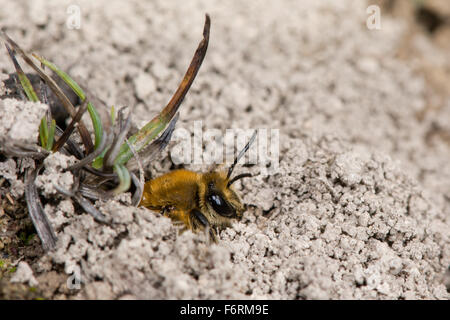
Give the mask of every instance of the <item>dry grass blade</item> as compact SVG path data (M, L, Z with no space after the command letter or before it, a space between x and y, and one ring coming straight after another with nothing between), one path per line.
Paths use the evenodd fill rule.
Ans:
M48 101L47 87L45 83L41 77L39 83L40 91L39 89L40 94L40 98L41 102L50 106L49 99ZM51 111L49 107L47 114L47 122L49 122L51 118ZM45 66L41 63L41 67L44 71L45 70Z
M56 244L57 238L53 229L48 219L40 201L36 187L34 183L38 172L42 167L41 166L32 171L30 170L27 171L25 183L25 196L29 213L33 223L40 238L43 246L44 250L51 250L55 248Z
M68 153L74 156L78 159L83 159L84 154L83 153L79 146L79 145L69 138L68 139L64 147L66 148L62 150L66 151L66 149ZM60 136L64 133L62 129L56 125L55 132L58 136Z
M184 77L176 91L169 102L163 110L128 140L133 144L134 148L139 152L162 131L171 120L178 110L184 98L191 86L200 68L206 54L209 41L210 23L210 19L208 15L206 15L203 33L203 37L193 57ZM125 164L133 157L131 150L127 147L122 149L115 163Z
M119 128L120 132L116 135L110 148L107 152L104 157L103 163L105 168L109 168L113 167L116 158L120 151L120 149L126 138L127 134L131 127L131 110L125 122L123 124L122 117L122 112L119 112L120 117L119 118Z
M141 165L145 166L152 161L163 151L170 141L178 119L179 117L179 113L177 113L168 126L158 139L154 141L142 151L140 153ZM132 171L139 168L139 164L136 158L134 156L127 164L127 168Z
M75 117L76 113L75 109L73 105L54 80L45 73L40 67L36 65L30 57L21 49L19 45L14 42L6 33L3 32L1 33L10 46L11 45L15 51L19 53L28 65L34 69L58 98L62 103L67 112L72 116L70 117ZM86 153L90 153L93 149L93 144L89 132L81 120L78 127L78 129L81 137L86 149Z
M165 117L165 120L168 121L174 116L178 109L186 94L190 88L200 68L206 54L207 49L209 41L210 27L210 18L207 13L205 17L205 22L203 32L203 38L198 47L188 68L184 77L177 90L168 104L162 111L160 116Z
M75 193L67 190L62 187L55 184L55 189L59 192L65 195L74 199L84 210L84 211L93 216L94 219L100 222L105 223L109 223L109 219L104 215L88 200L84 198L81 194L77 192Z
M79 190L80 193L83 197L88 198L94 200L107 200L112 198L114 196L110 193L102 190L102 189L88 185L84 184L81 184Z
M86 199L80 194L75 194L73 198L77 201L82 208L88 213L93 216L94 219L100 222L105 223L109 223L111 219L109 219L96 208L95 207L90 201Z
M102 171L89 166L84 166L83 169L92 174L99 177L102 177L109 180L110 179L117 179L118 177L116 173L112 172L104 172Z
M132 201L132 205L136 207L138 206L142 198L143 193L144 189L144 184L143 177L140 176L139 180L134 173L132 173L130 174L132 181L136 187L135 193L133 194Z
M75 126L81 119L82 115L86 112L88 100L86 99L85 99L82 104L79 108L76 114L72 119L70 123L67 127L64 132L53 146L53 152L55 152L59 150L65 143L69 138L75 128Z
M139 179L131 172L130 174L132 181L135 185L136 186L136 190L132 198L132 205L137 207L140 202L143 193L145 180L144 179L144 172L141 159L139 155L131 144L130 144L127 139L126 142L133 153L139 169Z
M44 159L49 153L48 151L41 147L35 144L29 144L22 142L11 140L0 139L0 151L6 155L11 156L22 158L25 157L29 157L38 160Z
M91 164L96 157L98 157L113 140L113 135L107 132L104 132L102 139L97 149L82 159L77 163L73 165L68 167L67 170L71 170L70 171L82 168Z
M21 87L25 92L25 93L29 100L35 102L39 101L39 100L28 78L23 71L18 62L13 51L8 45L9 44L5 44L5 46L16 70L17 75L19 80L21 83Z

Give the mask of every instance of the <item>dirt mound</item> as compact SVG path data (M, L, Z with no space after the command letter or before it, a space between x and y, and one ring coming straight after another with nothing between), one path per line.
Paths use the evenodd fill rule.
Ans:
M132 106L136 126L141 126L165 105L177 86L200 39L205 11L212 19L210 45L202 67L181 108L177 127L193 132L194 121L202 120L202 129L255 128L280 129L279 171L270 175L261 174L261 166L247 167L256 177L236 183L248 208L244 219L221 233L219 244L208 246L204 235L180 234L170 221L145 209L130 207L129 194L97 206L115 222L110 226L98 224L70 200L56 195L49 181L61 180L70 186L71 176L60 173L68 159L56 155L48 159L39 186L45 209L58 233L58 250L47 255L37 249L40 241L17 236L29 227L23 197L23 169L34 165L31 161L0 158L2 207L8 203L7 194L12 195L16 208L0 213L2 259L7 262L9 270L1 273L8 280L20 257L32 267L40 295L50 298L261 298L294 299L304 298L361 299L406 298L449 299L444 277L450 262L450 127L450 98L448 92L430 93L428 77L419 72L423 65L412 58L406 61L399 58L399 47L407 36L428 61L449 63L448 52L435 46L422 34L410 33L406 21L388 16L383 10L380 31L366 28L367 4L361 1L286 1L269 4L256 1L207 2L193 1L180 6L170 1L78 1L81 17L79 30L67 28L69 1L1 1L0 20L7 33L24 48L42 54L73 76L109 106ZM175 167L169 150L145 170L157 176ZM0 79L5 80L13 69L6 53L0 55ZM12 109L29 110L32 105L4 99L0 104ZM2 116L0 132L6 137L11 127ZM184 164L187 169L205 170L205 165ZM81 290L67 288L81 279ZM20 222L12 212L23 212Z

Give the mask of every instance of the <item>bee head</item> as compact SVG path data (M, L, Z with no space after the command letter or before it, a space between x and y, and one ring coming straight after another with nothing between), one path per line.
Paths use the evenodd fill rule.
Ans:
M204 204L210 213L212 218L217 221L220 225L224 224L229 225L229 219L241 219L244 208L240 198L231 186L228 185L228 180L224 171L214 171L204 175L204 181L203 185L205 188L204 193Z
M230 225L230 219L240 219L245 209L240 198L232 186L234 182L245 177L249 177L252 175L248 173L241 174L231 178L231 175L235 166L241 157L243 156L255 139L257 131L256 130L250 140L235 159L233 163L227 171L213 171L208 173L203 176L203 183L204 189L202 193L203 195L203 201L211 216L216 222L213 224L224 225Z

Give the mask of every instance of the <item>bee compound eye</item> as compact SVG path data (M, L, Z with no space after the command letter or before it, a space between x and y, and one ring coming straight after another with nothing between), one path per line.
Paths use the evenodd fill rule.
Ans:
M215 211L219 214L226 217L230 217L235 215L235 211L234 210L228 203L228 202L223 199L220 195L216 194L210 194L208 197L208 201Z

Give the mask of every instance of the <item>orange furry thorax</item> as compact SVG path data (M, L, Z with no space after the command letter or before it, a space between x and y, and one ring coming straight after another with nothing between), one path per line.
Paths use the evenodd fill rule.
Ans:
M180 209L188 210L193 208L195 204L196 193L198 192L198 184L201 178L200 174L195 172L181 169L173 171L151 180L145 183L143 195L140 205L157 210L161 210L168 206L176 206Z

